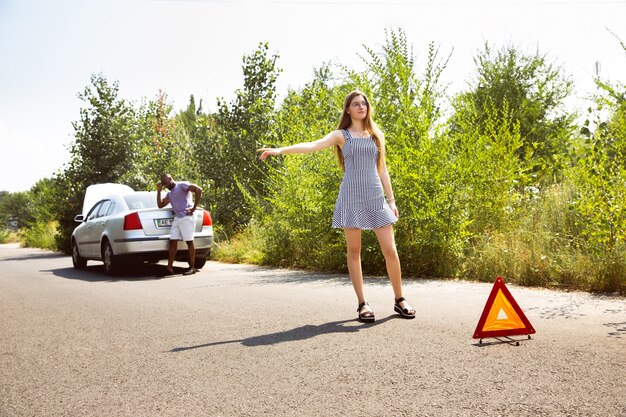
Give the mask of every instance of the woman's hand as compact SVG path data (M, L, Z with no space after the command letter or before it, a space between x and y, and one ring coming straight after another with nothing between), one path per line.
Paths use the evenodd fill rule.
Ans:
M396 200L392 200L392 201L388 203L389 207L396 217L397 218L399 218L399 212L396 206L395 201Z
M266 159L271 155L280 155L280 148L262 148L257 150L258 152L262 152L262 153L259 158L262 161Z

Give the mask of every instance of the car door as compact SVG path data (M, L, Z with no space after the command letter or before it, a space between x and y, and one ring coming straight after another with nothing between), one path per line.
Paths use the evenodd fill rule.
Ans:
M99 207L95 216L91 221L89 225L90 240L97 243L93 245L93 255L91 256L97 257L101 256L101 238L106 225L112 202L111 200L104 200L100 202Z
M79 247L79 250L82 256L92 258L98 255L99 249L99 238L96 238L94 234L94 223L97 217L98 212L103 202L101 201L96 203L88 213L85 219L85 223L81 230L80 234L76 236L77 243Z

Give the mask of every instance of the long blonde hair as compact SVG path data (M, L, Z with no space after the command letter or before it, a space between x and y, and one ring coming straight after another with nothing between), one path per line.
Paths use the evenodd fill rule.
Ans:
M363 97L367 105L367 113L363 123L365 129L372 137L378 150L377 164L380 169L384 160L384 138L382 132L375 123L372 118L372 107L368 98L362 91L354 90L347 95L344 101L342 114L338 126L337 130L347 129L351 124L351 118L347 111L353 99L359 95ZM337 157L338 163L342 170L345 170L345 166L342 151L338 144L335 147L335 153Z

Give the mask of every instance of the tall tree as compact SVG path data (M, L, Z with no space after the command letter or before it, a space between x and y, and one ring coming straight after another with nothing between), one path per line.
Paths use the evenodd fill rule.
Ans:
M439 51L432 42L428 46L428 55L419 63L424 65L423 73L419 75L415 54L403 30L385 30L386 40L380 52L364 45L367 54L362 57L368 70L360 74L352 73L352 81L363 90L371 87L376 119L383 127L392 144L390 152L394 151L395 147L416 147L420 139L430 135L441 115L441 103L446 89L441 83L441 75L447 65L449 56L441 60Z
M418 61L402 29L386 31L386 41L380 52L366 47L367 54L364 59L368 69L360 76L372 90L373 116L385 134L387 161L396 200L401 217L396 225L398 250L405 266L417 274L450 274L464 238L462 210L456 203L458 186L450 155L451 149L445 139L437 135L441 114L441 105L446 89L441 80L441 76L447 65L449 57L442 57L433 43L428 44L428 53ZM385 261L380 257L369 262L376 263L381 269ZM372 238L367 244L373 249L378 243ZM379 253L371 249L366 256ZM358 83L360 77L353 77Z
M22 227L31 223L34 219L31 207L32 209L31 195L30 191L9 193L3 191L0 195L0 229L4 229L10 220L18 221L17 222L18 227Z
M177 115L172 115L173 106L168 102L166 94L160 90L156 99L143 104L139 110L138 122L140 130L139 139L139 157L137 161L137 177L140 181L136 188L153 188L156 181L165 173L169 173L176 179L197 182L198 176L198 164L195 152L199 140L194 137L195 129L185 127L196 122L185 118L189 116L189 110L193 105L192 116L196 111L192 96L189 109Z
M267 194L267 164L258 164L256 150L267 144L276 142L274 118L275 112L276 88L275 84L280 71L276 65L278 55L269 55L269 44L261 43L253 53L243 57L244 87L236 91L236 98L229 104L222 100L218 100L219 111L215 116L216 131L214 137L209 138L203 160L209 160L212 164L202 163L203 176L211 179L216 188L211 194L215 200L215 220L228 230L233 231L248 223L254 210L256 201Z
M343 235L330 227L333 210L341 178L341 172L333 153L331 149L320 152L276 158L272 161L277 163L270 168L269 190L267 200L268 206L261 214L261 225L258 232L264 240L263 250L265 262L287 266L295 266L322 269L336 269L345 264L343 244ZM317 140L336 128L343 102L345 86L331 87L332 75L328 65L315 71L314 80L298 91L291 90L283 102L276 117L278 128L277 142L272 142L270 146L286 146L300 142Z
M458 120L465 118L463 113L468 111L477 112L477 122L481 133L489 129L488 122L492 121L492 109L509 109L499 113L508 120L502 120L508 125L518 124L522 145L516 152L517 156L526 163L529 173L535 177L528 180L532 183L550 181L562 171L569 139L574 129L574 114L566 112L563 108L563 101L572 93L573 83L558 65L550 62L546 55L538 52L526 54L514 46L507 46L495 50L486 42L483 49L473 58L477 68L475 78L469 82L468 90L458 95L453 102L454 112L449 122L453 132L461 128Z
M80 185L91 184L97 182L114 182L123 177L133 163L137 147L134 109L127 101L118 97L119 91L119 85L117 81L110 84L102 74L92 75L91 84L78 97L89 105L80 110L80 120L72 123L75 131L75 140L70 149L71 158L64 175Z
M570 179L576 186L576 202L574 206L580 231L593 249L602 252L613 249L616 245L626 245L626 84L609 82L598 78L594 81L598 87L598 92L595 98L596 104L595 108L589 108L589 116L581 130L584 140L576 151L576 161L570 172ZM626 52L626 45L620 41L623 51Z
M70 248L69 239L75 224L73 219L76 214L80 213L86 188L91 184L111 182L129 182L128 174L135 172L133 167L137 151L136 121L134 109L127 101L118 97L119 91L118 82L109 83L102 74L93 74L90 83L78 97L87 105L80 110L80 120L72 123L75 131L74 141L70 147L70 161L56 177L61 186L59 200L55 208L61 227L59 238L59 247L69 253Z

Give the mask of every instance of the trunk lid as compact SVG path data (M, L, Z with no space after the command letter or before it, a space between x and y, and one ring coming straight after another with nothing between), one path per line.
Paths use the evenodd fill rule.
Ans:
M137 210L142 226L144 233L148 236L156 236L169 235L171 232L171 224L174 219L174 215L172 209L165 208L157 209L145 209ZM194 232L202 232L203 209L199 209L194 212L195 227Z

